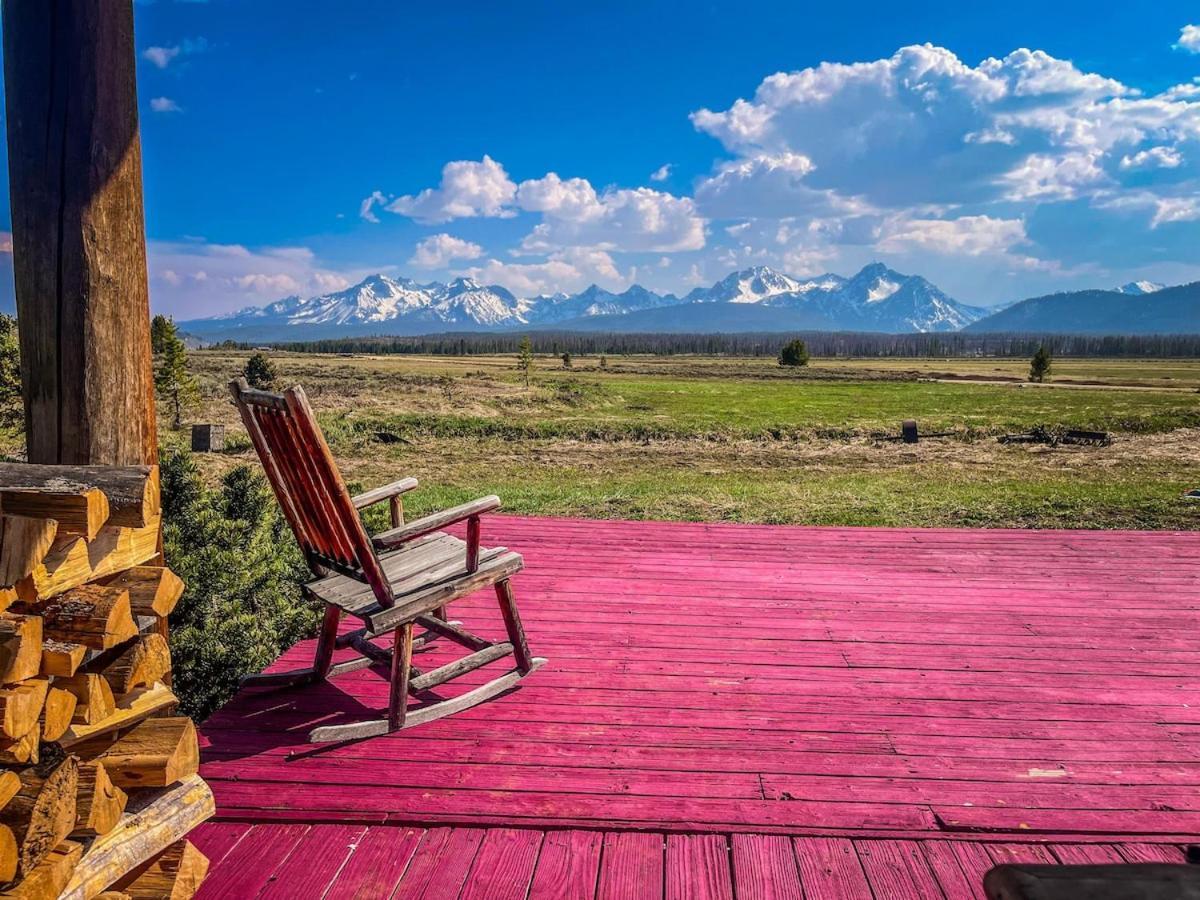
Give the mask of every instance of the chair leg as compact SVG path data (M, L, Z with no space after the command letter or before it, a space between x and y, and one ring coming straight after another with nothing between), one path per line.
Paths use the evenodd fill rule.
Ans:
M313 667L287 672L263 674L254 674L245 676L239 681L242 687L266 689L296 687L327 679L332 667L332 658L337 642L337 633L342 613L337 607L326 605L314 656Z
M390 689L388 720L389 731L403 728L408 703L413 643L413 622L408 622L396 630L394 647L391 658Z
M516 606L510 582L507 578L495 584L497 596L508 636L513 648L513 653L517 668L523 674L530 672L533 666L533 662Z
M341 617L341 610L337 607L328 604L325 609L315 654L313 670L315 679L321 680L327 678L332 664L333 655L337 640L337 632Z
M546 665L547 659L532 656L523 629L509 580L505 579L494 585L509 639L506 643L491 643L450 625L435 615L418 617L427 629L431 621L435 623L431 630L452 633L458 641L476 650L471 655L421 675L413 670L414 622L409 622L396 628L394 648L390 655L390 691L387 717L366 722L318 727L309 732L309 740L314 743L346 741L378 736L425 723L462 711L499 695L515 687L526 675ZM514 656L515 668L458 696L408 710L410 689L425 690L446 682L498 659L509 651ZM331 634L336 635L336 627L332 627Z

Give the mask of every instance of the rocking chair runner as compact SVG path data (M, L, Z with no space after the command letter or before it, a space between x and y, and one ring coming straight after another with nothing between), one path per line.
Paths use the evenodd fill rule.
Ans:
M432 720L474 706L510 688L547 661L530 655L509 579L524 567L521 556L504 548L480 547L480 516L501 506L498 497L490 496L405 524L400 495L418 485L411 477L351 498L300 386L278 394L251 389L244 378L230 383L231 392L286 518L316 578L304 586L306 594L326 604L312 668L290 672L253 675L242 680L245 686L282 687L306 684L383 662L391 671L387 719L315 728L308 737L313 742L341 741L379 735ZM509 640L495 643L472 633L445 618L446 604L491 584L495 588ZM409 695L421 693L511 654L516 665L512 670L461 695L408 710ZM467 656L423 674L412 668L412 651L438 638L445 638L473 651ZM357 511L385 500L390 503L392 528L368 538ZM338 628L343 613L357 617L364 626L339 637ZM360 657L332 665L334 649L353 646ZM467 542L442 532L445 526L466 520ZM394 646L389 652L371 640L394 631Z

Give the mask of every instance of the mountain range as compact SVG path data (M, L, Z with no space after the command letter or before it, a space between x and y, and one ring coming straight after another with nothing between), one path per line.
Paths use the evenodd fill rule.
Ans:
M970 332L1023 332L1091 334L1149 334L1200 333L1200 281L1168 288L1149 282L1136 282L1111 290L1087 290L1055 294L1027 299L970 324L964 330Z
M801 279L761 266L734 272L709 287L697 288L682 296L657 293L636 284L617 294L594 285L578 293L518 298L500 285L484 285L467 278L427 283L375 274L344 290L307 298L296 296L217 317L180 322L181 329L202 340L279 341L370 335L410 335L459 331L508 331L522 329L590 330L632 332L860 331L893 333L971 331L1053 331L1130 333L1200 331L1200 283L1170 289L1148 281L1131 282L1113 290L1083 291L1030 299L996 311L966 304L952 298L921 276L901 274L880 263L871 263L849 278L834 274Z

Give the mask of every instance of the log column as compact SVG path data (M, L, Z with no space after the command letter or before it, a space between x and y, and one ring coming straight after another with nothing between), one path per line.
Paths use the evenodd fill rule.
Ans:
M140 150L136 96L132 0L3 0L3 42L15 277L29 461L40 463L130 465L154 462L156 444Z

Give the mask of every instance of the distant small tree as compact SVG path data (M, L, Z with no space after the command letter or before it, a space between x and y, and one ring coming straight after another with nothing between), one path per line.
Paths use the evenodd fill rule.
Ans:
M601 355L599 362L599 366L606 369L608 364L606 355Z
M172 428L177 430L182 427L183 410L198 401L199 393L195 378L188 372L186 347L178 336L174 322L170 318L158 317L164 320L159 340L161 349L157 355L155 370L155 385L159 398L170 406L172 417Z
M18 429L22 426L24 419L24 409L21 388L19 342L15 317L0 314L0 427Z
M1040 383L1051 373L1052 363L1051 355L1044 345L1039 345L1038 349L1035 353L1031 361L1029 379L1031 382Z
M243 375L251 387L262 390L267 390L273 387L277 377L277 372L273 363L263 352L255 352L248 360L243 370Z
M534 361L533 351L530 337L526 336L521 341L518 350L518 356L517 367L523 373L526 387L529 387L531 373L533 369Z
M564 369L570 369L572 366L572 360L570 352L562 352L561 358Z
M167 339L176 335L175 327L172 320L160 314L153 317L151 325L151 334L152 352L157 355L164 352Z
M778 360L780 366L799 367L807 365L810 357L805 342L795 338L781 349Z

